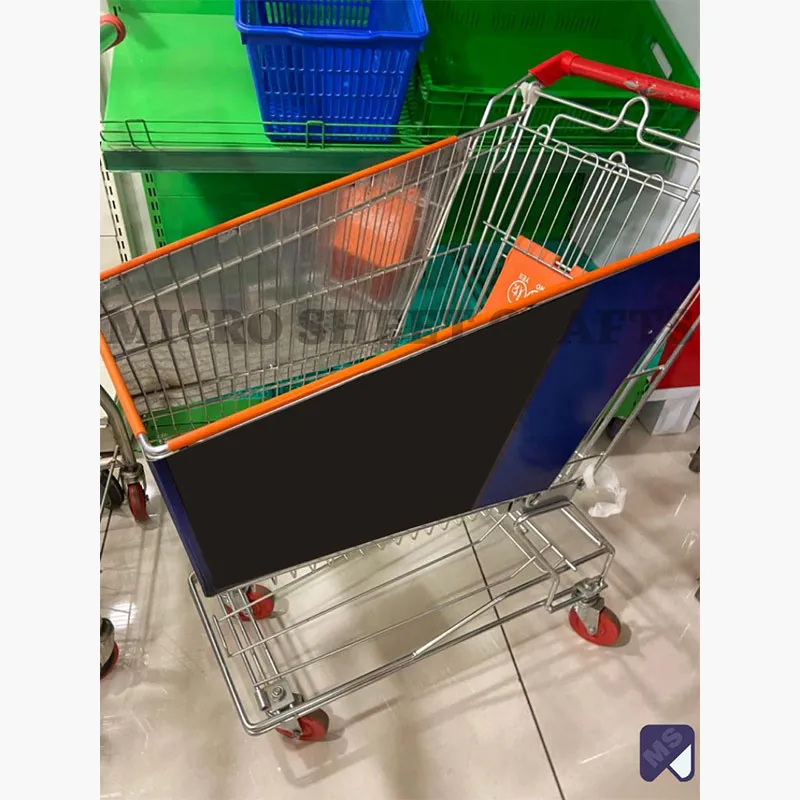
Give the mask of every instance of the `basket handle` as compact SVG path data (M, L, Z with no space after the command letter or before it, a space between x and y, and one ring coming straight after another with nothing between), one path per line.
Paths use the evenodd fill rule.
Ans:
M569 51L563 51L528 71L546 88L566 76L583 77L594 81L633 92L649 98L653 98L699 112L700 108L700 90L663 79L585 59Z
M102 14L100 17L100 54L114 47L124 39L126 34L126 28L120 19L116 16L112 14Z

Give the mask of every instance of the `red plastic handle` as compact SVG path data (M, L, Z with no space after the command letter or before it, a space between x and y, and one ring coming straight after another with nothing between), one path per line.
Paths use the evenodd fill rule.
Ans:
M569 76L581 77L615 87L628 90L646 97L660 100L700 112L700 90L673 82L582 58L578 55L569 51L564 51L529 70L543 86L550 86L561 78Z
M107 24L111 25L115 28L117 35L116 40L107 48L110 49L123 41L126 35L126 29L124 23L116 15L106 13L100 15L100 25Z

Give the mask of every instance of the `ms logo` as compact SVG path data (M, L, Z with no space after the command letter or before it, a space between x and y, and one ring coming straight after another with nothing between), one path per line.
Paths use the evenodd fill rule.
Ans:
M686 782L694 778L695 766L695 732L689 725L647 725L642 728L640 735L640 775L647 782L653 781L667 768L679 781Z

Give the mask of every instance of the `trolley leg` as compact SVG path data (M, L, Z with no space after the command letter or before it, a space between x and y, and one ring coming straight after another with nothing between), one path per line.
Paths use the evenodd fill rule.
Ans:
M115 463L112 461L111 466L100 470L100 496L101 516L105 509L117 510L125 502L125 492L121 484L114 474Z
M274 614L278 616L285 610L285 597L279 601L281 607L276 608L274 594L260 584L253 584L244 588L238 589L219 599L226 612L227 623L238 648L251 652L244 659L243 664L255 686L255 699L261 710L272 716L282 715L306 702L302 694L293 691L288 682L278 674L278 666L268 647L260 621L266 619ZM284 737L303 742L319 741L327 737L329 726L329 716L320 707L299 715L292 715L282 724L274 728ZM213 636L211 640L219 661L221 654ZM262 646L258 651L253 649L254 642L260 639ZM194 585L190 577L190 584L197 603ZM266 657L268 666L263 663L261 655ZM267 679L268 668L274 677ZM233 599L237 594L240 602L236 604Z
M614 613L606 607L601 592L605 585L602 577L581 580L573 589L573 604L570 610L569 617L570 626L580 636L591 643L603 646L612 646L618 642L621 631L621 623Z
M330 721L327 713L320 708L297 717L291 717L284 727L277 727L278 733L287 738L297 741L311 742L323 740L327 735ZM257 697L263 709L272 714L278 714L304 702L304 698L301 694L292 692L285 681L280 681L266 687L267 691L257 690Z
M106 415L116 443L119 450L119 456L121 464L120 474L130 508L135 520L139 522L146 522L149 518L146 506L145 479L144 467L136 460L130 437L124 421L116 404L106 390L101 385L100 390L100 405Z
M693 472L699 474L700 472L700 445L693 454L689 465L689 469Z

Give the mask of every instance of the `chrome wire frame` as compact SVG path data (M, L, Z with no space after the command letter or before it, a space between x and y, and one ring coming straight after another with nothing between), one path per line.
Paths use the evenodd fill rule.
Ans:
M101 283L101 328L155 446L176 435L414 339L471 318L483 305L509 253L516 248L569 280L572 270L611 263L687 233L697 224L699 212L699 145L647 128L648 99L632 97L615 117L545 94L535 82L520 81L490 102L485 119L495 104L508 102L507 116L464 135L451 144L281 208L148 261ZM602 156L566 143L561 135L582 126L603 132L627 125L661 163L667 156L675 166L671 178L630 163L621 151ZM550 124L532 128L527 122L540 95L564 106ZM535 242L558 255L553 264L530 249Z
M100 471L108 470L108 475L102 486L100 506L100 514L101 524L103 516L107 511L110 517L111 511L106 505L112 480L119 469L119 446L116 445L110 457L100 459Z
M262 579L277 600L296 601L298 593L315 591L313 611L291 621L279 614L257 620L251 610L262 599L248 600L246 585L205 599L194 574L189 578L190 592L241 721L248 734L257 735L279 727L289 730L300 716L388 676L404 668L540 607L552 612L574 603L573 587L589 573L602 589L615 552L609 542L576 507L565 500L534 516L521 510L493 508L427 528L415 530ZM381 601L400 609L410 592L422 592L426 581L462 556L474 555L475 559L506 541L516 555L500 568L462 586L437 603L387 623L371 615L372 629L349 637L318 654L297 653L298 631L319 624L336 631L335 612ZM360 590L358 577L347 571L363 560L370 575L379 573L387 564L373 564L379 551L397 552L398 559L425 556L424 548L442 544L448 530L461 533L444 550L389 578ZM380 653L395 651L374 667L342 683L330 679L325 687L311 689L312 672L344 653L360 649L357 659L367 659L381 639ZM570 526L572 535L554 534L542 524L554 516ZM526 598L523 606L510 607L507 601L535 589L534 599ZM449 609L458 616L451 623L438 625L436 619ZM289 700L277 704L270 699L276 694ZM404 649L402 642L412 642L411 649Z
M118 469L120 481L126 488L129 483L141 482L143 489L145 485L145 475L143 467L137 460L132 439L121 411L117 404L105 388L101 384L100 389L100 406L106 417L106 425L114 441L114 448L109 475L102 498L104 504L110 483L110 478L114 468ZM106 468L101 457L101 470Z
M156 444L220 416L255 403L396 346L396 324L418 273L424 269L453 168L467 147L459 142L290 205L150 261L101 283L101 327L133 399ZM442 327L441 314L426 308L427 324L408 333L411 339Z
M699 219L699 145L647 128L648 100L637 96L624 104L617 118L549 95L526 77L489 102L484 122L498 103L508 103L507 114L442 148L188 246L104 283L101 324L135 402L160 442L159 418L170 432L179 427L175 409L202 409L187 425L204 425L214 403L233 397L248 404L408 340L472 317L482 307L509 252L515 247L569 280L574 269L605 265L694 231ZM298 717L538 607L551 612L576 604L575 587L587 580L600 592L615 553L610 543L570 501L587 461L604 459L627 426L609 443L600 441L629 384L647 374L651 383L638 404L643 404L699 323L692 324L666 365L644 368L679 325L700 288L696 286L612 399L549 490L494 509L402 534L260 579L278 599L323 590L313 612L288 623L280 614L257 620L245 585L205 599L193 574L189 580L191 594L245 731L255 735L280 727L298 732ZM292 651L299 633L337 613L420 582L462 554L483 552L499 540L511 543L517 558L482 581L418 612L359 633L312 656ZM348 594L333 577L391 547L393 540L412 553L446 537L448 527L464 526L462 543L365 590ZM295 693L286 680L307 680L307 673L401 630L414 643L354 678ZM626 125L656 157L671 159L668 177L631 162L619 151L604 157L565 143L560 134L579 125L606 132ZM246 344L235 358L229 333L231 318L213 320L209 295L233 305L243 325L270 312L289 325L289 339L259 350ZM312 310L355 312L359 321L337 345L312 346L297 333L297 315ZM543 95L564 108L549 124L533 129L528 123L534 103ZM169 332L164 310L185 312L191 302L204 313L177 336ZM423 633L423 623L450 609L475 601L452 622ZM562 538L545 532L545 521L554 516L569 523L570 534ZM537 598L511 610L502 604L533 588ZM410 205L414 207L411 234L396 223ZM358 257L333 271L336 249ZM556 253L555 261L540 258L525 239ZM414 301L423 288L434 301L420 309ZM470 524L478 520L484 532L473 538ZM391 249L398 238L405 239L400 252ZM222 343L211 340L221 329Z
M513 140L489 171L502 172L500 187L492 186L490 174L476 177L482 183L478 204L491 203L491 210L485 215L470 208L449 213L466 214L472 223L467 237L481 236L477 254L473 250L470 270L485 277L488 287L512 248L569 279L572 269L603 266L699 230L700 190L700 144L647 127L650 108L649 99L636 95L623 104L616 117L547 93L535 80L525 77L492 99L484 112L484 124L495 107L507 102L506 119L481 127L482 136L491 135L494 152L499 154L502 141ZM699 314L690 325L683 324L689 309L700 295L698 282L670 318L615 393L547 491L526 500L527 507L534 507L554 494L571 496L589 463L597 470L626 432L699 326ZM639 168L632 166L622 151L601 156L559 141L560 134L583 127L606 134L624 126L635 131L637 141L668 169L648 172L646 156ZM607 429L634 382L647 376L647 387L614 435L606 437ZM533 107L541 97L563 108L549 123L533 129L527 124ZM578 203L555 243L551 245L559 215L570 191L580 192ZM682 334L668 360L649 367L676 330ZM543 258L530 246L518 246L520 232L531 242L557 252L555 263ZM546 193L545 207L540 210L535 201ZM467 179L475 179L474 169Z

